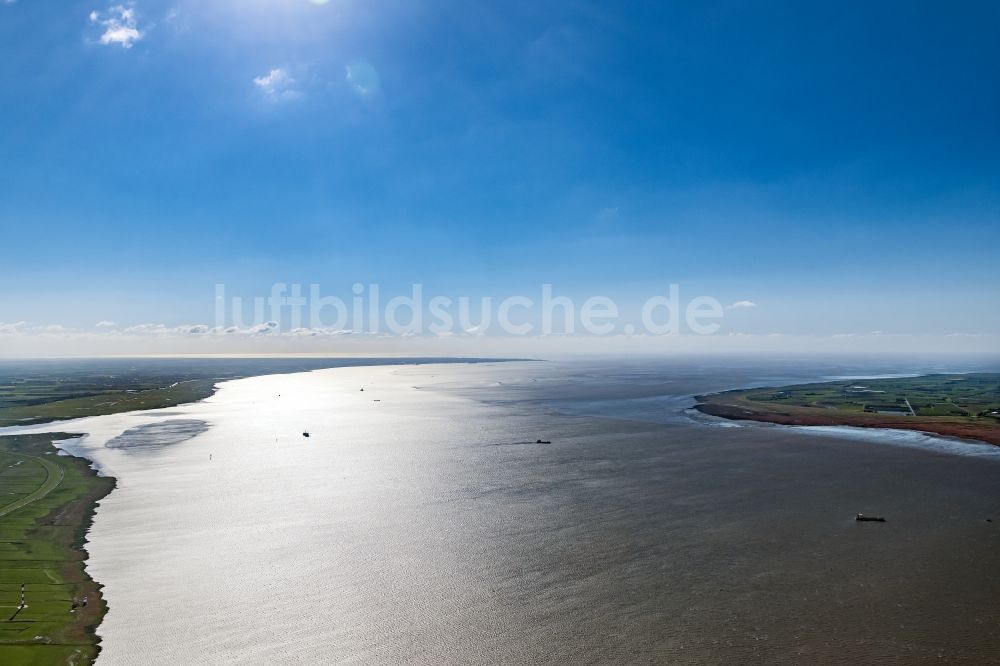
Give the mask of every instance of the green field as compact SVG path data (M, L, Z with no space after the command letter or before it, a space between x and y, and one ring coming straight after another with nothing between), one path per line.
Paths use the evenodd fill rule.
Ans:
M51 442L69 435L38 434L0 437L0 611L0 664L85 664L93 662L98 650L94 632L105 610L98 586L84 572L83 540L96 501L110 492L114 485L114 479L95 476L85 460L57 454ZM25 607L21 608L21 588L24 584Z
M730 391L698 397L697 410L724 418L762 421L790 425L845 425L862 427L908 429L980 441L1000 445L1000 373L973 373L969 374L939 374L914 377L839 381Z
M226 361L150 360L124 360L18 361L0 362L0 426L23 425L88 416L164 407L200 400L211 395L217 382L247 376L259 361L251 359Z
M843 381L800 385L744 392L749 401L777 405L819 408L858 413L910 413L911 408L914 416L995 418L1000 408L1000 374L981 373L964 375L930 375L918 377Z

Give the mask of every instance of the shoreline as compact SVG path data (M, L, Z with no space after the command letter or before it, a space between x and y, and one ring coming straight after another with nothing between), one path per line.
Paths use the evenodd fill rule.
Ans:
M528 361L533 359L470 357L405 357L300 358L296 357L266 358L257 357L247 358L211 357L192 359L149 358L147 367L135 368L131 358L101 359L88 358L68 360L66 366L56 371L47 366L32 378L26 394L21 393L25 386L0 392L0 429L48 425L55 422L98 416L167 408L196 403L214 396L220 382L277 374L291 374L332 368L392 365L456 364ZM0 363L0 378L17 377L18 373L4 374L6 368ZM66 379L76 386L71 389L63 387Z
M97 632L108 608L103 596L103 585L91 577L87 569L87 539L99 503L117 487L115 477L100 475L87 458L63 452L57 443L80 436L69 432L44 433L0 436L0 457L13 461L8 469L19 469L24 462L44 467L46 474L41 487L21 500L31 498L28 502L14 506L0 516L0 528L13 547L4 553L5 565L0 584L6 608L8 626L0 636L0 661L11 664L32 663L94 663L101 650L101 640ZM18 608L18 600L23 583L26 608ZM12 486L17 483L17 476L10 476ZM52 473L59 473L54 484Z
M118 487L116 476L106 475L99 463L71 443L87 434L44 429L65 424L70 431L78 419L162 410L199 404L216 395L223 384L256 377L305 373L336 368L420 365L435 363L451 364L508 362L514 359L458 358L449 359L404 357L371 359L369 364L330 365L328 360L319 364L293 368L254 368L252 372L173 382L168 385L128 394L122 402L76 405L66 414L61 410L0 428L0 458L21 456L26 459L57 462L64 476L44 496L5 512L0 506L0 531L10 535L12 523L22 524L24 543L37 542L42 550L53 548L62 552L64 560L32 559L31 548L7 567L8 575L0 574L0 599L11 599L16 616L24 612L17 609L21 581L8 580L12 570L37 568L51 562L60 562L59 571L47 579L58 578L73 589L68 608L61 622L46 618L44 630L35 631L25 626L25 637L14 638L0 632L0 663L11 665L45 663L93 664L100 655L102 639L98 632L109 609L103 593L105 586L89 574L87 541L100 503ZM42 410L68 404L57 400L41 406ZM26 594L29 608L42 605L30 603L32 583L28 582ZM31 516L40 507L47 509L44 515ZM25 525L25 513L32 517Z
M862 414L807 414L782 411L757 409L746 404L732 404L724 402L727 393L721 393L695 396L696 402L693 408L704 414L735 421L751 421L790 426L841 426L873 429L906 430L995 446L1000 446L1000 429L970 424L934 421L918 416L896 417Z
M460 382L433 369L396 368L253 379L225 385L215 399L153 418L203 418L214 426L195 443L132 451L103 445L124 430L156 419L126 415L51 426L91 435L58 443L65 450L105 462L99 468L121 480L92 529L88 571L103 583L111 609L100 626L102 659L112 662L176 663L285 655L308 664L336 654L364 663L400 663L416 656L473 663L642 658L714 663L736 660L761 646L751 632L763 625L774 641L765 656L777 661L796 647L811 651L817 663L837 663L853 646L882 638L880 623L927 617L879 648L890 663L928 663L942 648L994 655L981 633L960 633L990 608L994 588L982 584L983 572L993 570L994 550L976 547L995 534L985 518L997 519L989 466L952 458L900 455L888 448L827 442L805 447L792 429L735 426L733 430L619 423L489 404L494 372L462 372ZM623 630L640 623L644 640L625 649L596 640L620 607ZM941 574L930 582L960 597L963 604L941 607L928 595L921 562ZM667 619L670 635L690 635L690 649L678 648L663 636L665 599L668 618L682 618L695 603L710 607L693 621ZM547 384L519 397L575 395L578 387L571 380L554 389ZM859 528L852 518L858 510L890 516L888 526ZM733 542L750 552L720 587L716 577L730 565ZM835 605L818 603L800 592L803 585L840 594ZM722 647L714 639L735 621L743 634ZM207 625L243 628L238 637L198 630ZM942 626L936 613L955 620L928 638L926 628ZM663 576L663 561L690 576ZM624 586L641 601L638 608L619 594ZM825 552L829 567L815 567L816 552ZM386 624L410 629L385 636ZM884 484L884 470L891 465L894 484ZM683 548L664 547L665 532ZM968 570L966 552L982 553ZM550 446L532 446L537 437L554 441ZM603 604L610 612L599 616L589 610ZM804 634L799 617L814 618ZM540 580L534 571L558 572ZM567 561L566 552L589 554ZM292 625L306 638L286 634Z
M367 366L340 366L329 368L312 368L302 371L279 373L262 373L258 375L221 380L218 384L216 393L227 386L234 386L246 381L270 380L284 386L285 378L306 377L315 373L332 371L349 372L359 379L349 379L345 382L338 382L331 386L335 391L359 400L358 404L371 405L372 395L377 393L381 399L375 397L374 402L394 403L386 393L390 391L398 391L400 386L408 386L408 380L386 382L387 377L394 377L398 371L412 365L411 363L375 363ZM100 579L101 583L93 582L94 587L108 594L109 601L107 606L103 606L93 625L93 653L70 663L93 663L100 652L106 658L117 659L117 652L129 643L122 640L121 627L116 625L113 629L105 629L108 625L106 616L111 605L115 606L116 614L127 616L134 611L129 602L135 600L121 599L120 581L115 581L99 566L107 566L107 559L100 556L95 548L94 557L102 561L94 568L90 553L81 548L81 564L87 568L93 580ZM116 464L107 465L108 460L100 455L94 457L90 453L103 453L105 449L103 442L116 427L97 433L89 429L93 423L79 423L74 420L68 423L52 422L46 425L52 428L65 428L81 433L81 439L71 439L53 443L56 449L67 452L67 456L79 461L81 465L90 467L92 473L96 472L96 478L132 480L132 484L124 481L121 488L116 484L100 498L94 498L89 515L93 516L96 505L110 494L110 490L121 490L125 486L134 491L140 485L130 473L136 470L122 469ZM135 410L131 412L98 415L94 417L96 423L105 418L127 417L131 414L141 416L157 416L159 412L169 411L172 406L192 410L211 410L212 405L204 400L148 410ZM39 662L31 660L10 660L10 664L64 663L67 659L46 657ZM26 427L31 436L50 438L50 434L46 432L33 432L34 428L45 429L46 424L34 424ZM323 442L323 433L314 431L312 440L301 440L312 444ZM227 457L225 453L214 448L216 460L221 463ZM297 423L293 431L292 442L300 442L300 435ZM120 455L125 449L107 448L113 456ZM292 396L291 390L286 394L283 389L276 389L278 399L283 395ZM159 448L163 453L174 449L173 443ZM358 385L364 385L366 392L356 393ZM0 652L0 663L7 664L4 653ZM123 496L115 495L112 501L121 502ZM102 534L98 540L106 544L106 534ZM127 531L112 528L118 534L127 534ZM0 436L0 442L15 435ZM179 414L170 413L163 416L175 417ZM111 655L108 651L110 644L115 655ZM90 523L82 529L86 535ZM366 371L358 378L357 371ZM377 370L373 377L369 370ZM106 522L102 529L109 529ZM440 363L446 367L452 363ZM433 365L428 362L419 365ZM393 409L391 406L380 409ZM98 476L105 473L110 476ZM92 536L95 531L88 531ZM322 380L325 385L330 382ZM108 641L108 645L100 644ZM304 380L311 383L316 381Z

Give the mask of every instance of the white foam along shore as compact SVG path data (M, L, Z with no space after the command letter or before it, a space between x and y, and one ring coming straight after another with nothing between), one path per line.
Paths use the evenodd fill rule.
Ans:
M796 426L772 424L782 428L790 428L808 434L832 437L925 450L946 454L995 460L1000 462L1000 447L986 442L944 436L916 430L881 428L868 428L852 426Z
M685 413L694 422L713 427L771 428L796 431L806 435L852 440L859 443L870 443L915 449L950 455L979 458L1000 461L1000 447L986 442L945 436L916 430L885 428L871 428L851 426L791 425L749 420L734 420L689 409Z

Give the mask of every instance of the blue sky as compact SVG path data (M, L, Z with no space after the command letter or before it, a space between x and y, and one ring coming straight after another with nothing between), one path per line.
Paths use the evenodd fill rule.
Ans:
M246 296L265 294L274 282L318 283L347 297L354 282L379 283L390 294L421 282L428 292L469 296L535 293L543 282L570 296L610 295L626 310L677 282L686 293L757 305L728 312L724 328L729 333L825 336L881 332L914 336L994 335L1000 331L1000 272L995 239L1000 223L1000 8L996 3L620 3L312 2L305 0L137 0L133 3L8 1L0 6L0 248L0 321L24 330L52 325L88 331L100 320L117 325L211 323L214 284Z

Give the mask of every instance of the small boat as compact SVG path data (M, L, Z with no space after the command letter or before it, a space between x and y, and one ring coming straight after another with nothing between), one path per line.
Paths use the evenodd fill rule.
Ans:
M308 438L310 437L310 433L307 431L306 431L302 433L302 436Z
M886 522L886 518L879 516L867 516L859 512L856 516L855 520L859 522Z
M545 440L537 439L536 442L536 444L551 444L551 441L549 440Z

